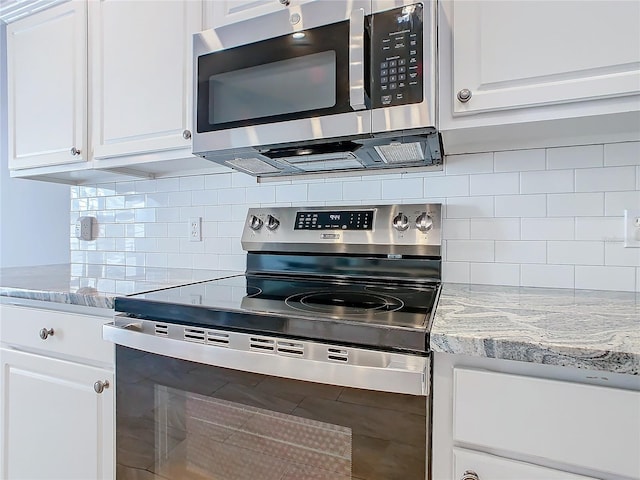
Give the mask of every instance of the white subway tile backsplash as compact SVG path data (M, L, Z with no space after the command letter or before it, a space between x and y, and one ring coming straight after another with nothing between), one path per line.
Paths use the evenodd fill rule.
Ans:
M191 206L192 202L192 195L191 191L178 191L174 192L169 192L168 197L168 201L170 206L172 207Z
M276 186L259 185L261 186L255 186L247 187L246 190L247 202L250 204L257 204L274 203L276 200Z
M176 222L180 221L180 207L171 207L169 208L160 208L156 209L156 221L161 222Z
M149 267L157 267L166 268L168 264L168 253L146 253L146 265Z
M604 216L624 216L624 209L640 209L640 190L635 191L621 192L608 192L604 193Z
M575 288L580 289L610 290L621 291L636 291L636 278L635 268L631 267L601 266L578 266L575 267Z
M198 217L203 217L205 212L205 206L192 206L188 207L180 207L180 222L188 222L191 218Z
M521 218L521 240L573 240L575 236L574 219L573 217L570 218Z
M480 174L469 176L470 186L469 191L470 195L498 195L515 194L519 193L519 173L496 173L492 174Z
M156 180L156 192L170 192L179 191L179 178L164 178Z
M105 184L101 184L96 186L96 196L112 196L116 194L116 183L107 183ZM73 191L78 192L78 187L72 187L71 193L73 199ZM151 181L151 182L155 184L155 181Z
M294 185L280 185L275 187L276 193L276 203L289 202L302 202L307 201L307 184L296 184ZM241 203L239 202L233 202L236 203Z
M214 254L221 255L232 254L232 246L233 240L230 238L218 238L214 237L212 238L205 238L204 243L205 253L209 253Z
M170 237L166 238L160 238L156 239L157 243L157 252L170 253L175 253L179 252L179 238L175 237Z
M485 197L456 197L447 199L446 208L446 218L463 218L494 217L494 198L489 196Z
M180 253L205 253L205 246L203 242L193 242L188 238L180 238Z
M195 176L187 176L179 178L179 191L189 191L200 190L204 189L205 184L203 176L199 175Z
M128 209L126 210L116 210L115 213L115 221L118 223L130 223L135 221L135 214L133 209Z
M603 145L589 145L585 146L578 146L551 148L547 149L547 166L548 170L599 167L603 166Z
M494 262L494 241L470 240L446 240L446 256L445 260L451 262L457 261L466 262Z
M167 259L167 266L170 268L193 268L194 264L194 258L193 254L185 253L169 253Z
M137 222L156 222L156 208L139 208L134 210L134 220Z
M152 193L156 192L157 184L156 180L138 180L134 182L134 190L138 193Z
M595 192L624 191L633 190L635 187L635 167L629 166L627 167L611 167L587 169L580 169L576 170L576 192Z
M134 194L136 193L134 181L124 181L122 182L117 182L116 185L116 194L121 195L125 195ZM81 194L82 192L82 186L81 188Z
M377 199L381 199L382 184L381 181L373 180L363 180L353 182L343 182L343 196L344 200L361 201L368 201Z
M244 271L246 268L246 255L226 255L220 257L219 267L221 270Z
M625 248L623 242L609 242L605 244L605 265L610 266L629 266L640 267L640 248Z
M525 264L530 263L546 263L546 242L542 241L495 241L495 261L503 263Z
M485 173L493 173L493 165L494 153L480 153L478 154L450 155L446 156L444 164L446 175L472 174Z
M576 232L575 239L583 241L610 241L619 242L623 241L624 227L624 221L623 217L576 217L575 222Z
M105 206L106 209L120 209L124 208L125 204L125 196L112 196L110 197L106 197ZM86 201L82 203L80 199L76 201L72 201L72 210L79 210L80 208L75 208L74 209L75 205L79 205L82 209L86 209Z
M205 190L214 190L226 188L230 188L232 185L232 173L226 173L224 174L219 174L207 175L205 178Z
M520 193L524 194L547 193L566 193L574 191L574 170L558 170L556 171L524 172L520 174Z
M246 202L246 189L241 187L236 187L234 188L227 188L218 190L218 204L221 205L242 204Z
M530 150L510 151L495 152L494 157L494 168L495 172L520 172L540 170L545 170L546 166L546 151L543 149L534 149Z
M237 172L234 172L230 174L231 176L231 187L253 187L259 184L258 183L256 177Z
M579 193L557 194L548 194L548 205L547 216L552 217L568 217L591 216L600 216L604 214L604 193Z
M555 264L588 265L604 265L604 242L588 241L547 241L548 257L548 263Z
M125 237L125 225L121 224L105 224L105 236L114 238L117 237Z
M472 218L470 221L470 238L476 240L520 240L520 218Z
M638 268L636 268L636 292L640 292L640 267Z
M454 262L442 261L442 276L443 282L456 283L470 283L470 262Z
M424 194L433 197L468 197L470 189L469 184L469 175L452 175L450 176L446 176L428 177L424 179Z
M608 144L604 145L604 166L640 165L640 142L621 142L623 143Z
M342 183L315 183L308 185L308 201L335 202L342 200Z
M388 179L382 181L382 199L417 199L423 197L423 180L420 178L400 178L396 179Z
M192 205L218 205L218 192L214 190L206 190L194 190L192 193Z
M545 195L507 195L503 196L499 196L495 198L495 217L537 217L546 216L547 203L547 199Z
M521 266L521 285L531 287L566 288L574 288L575 268L573 265L551 265L530 264Z
M446 219L446 218L442 220L442 239L451 239L466 240L470 239L470 219Z
M146 236L146 228L145 230L146 224L137 224L125 224L125 231L126 237L137 237L141 238Z
M520 270L521 266L517 264L483 263L474 263L470 265L470 282L474 283L490 285L499 285L518 286L520 283Z

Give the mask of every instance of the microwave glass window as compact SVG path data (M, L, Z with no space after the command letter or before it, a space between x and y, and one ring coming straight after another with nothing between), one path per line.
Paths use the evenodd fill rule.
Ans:
M336 52L331 50L218 74L209 76L209 124L220 124L333 107L336 103Z

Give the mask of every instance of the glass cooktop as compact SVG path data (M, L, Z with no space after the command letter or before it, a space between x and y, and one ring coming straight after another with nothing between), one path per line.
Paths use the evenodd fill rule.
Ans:
M189 325L228 329L309 339L369 346L377 348L422 351L427 349L429 324L438 289L436 284L399 283L364 281L247 275L231 277L125 297L116 298L115 311L147 319Z

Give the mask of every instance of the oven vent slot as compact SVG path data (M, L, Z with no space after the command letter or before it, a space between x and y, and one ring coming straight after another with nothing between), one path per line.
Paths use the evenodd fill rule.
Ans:
M276 348L276 341L272 339L254 337L250 337L250 349L256 349L264 351L268 351L275 352Z
M206 343L225 347L229 345L229 334L222 333L218 332L208 331L206 333Z
M205 330L202 329L186 328L184 330L184 340L197 343L205 343L206 337Z
M154 327L155 335L162 336L168 336L168 326L167 324L163 324L155 323Z
M349 355L348 350L336 348L327 348L327 356L328 360L343 362L349 362Z
M277 344L277 351L279 354L297 356L304 356L304 344L300 343L289 342L283 341L279 341Z

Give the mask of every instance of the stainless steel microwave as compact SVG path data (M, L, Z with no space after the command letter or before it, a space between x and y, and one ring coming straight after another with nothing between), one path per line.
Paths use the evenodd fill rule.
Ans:
M347 2L332 0L281 0L276 11L241 22L210 29L194 35L194 123L193 154L259 177L340 171L355 171L441 164L443 155L440 137L435 127L435 2L416 2L392 0L354 0Z

